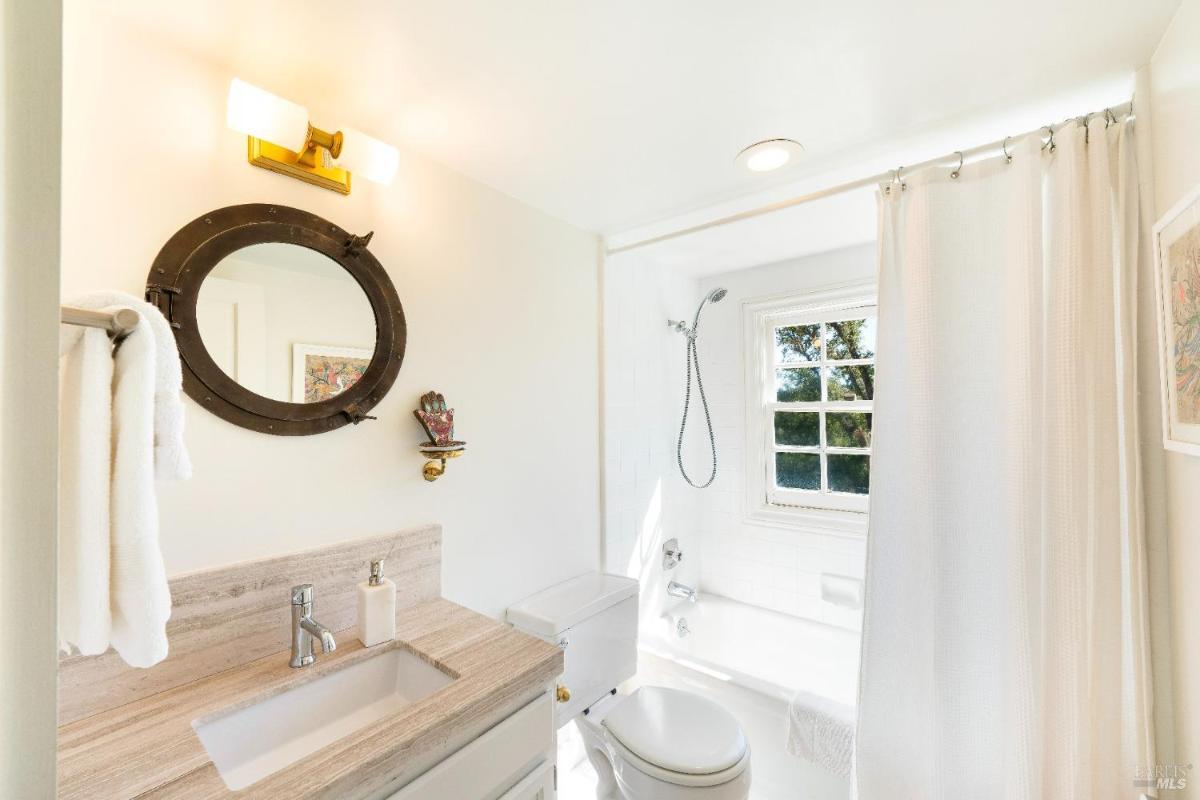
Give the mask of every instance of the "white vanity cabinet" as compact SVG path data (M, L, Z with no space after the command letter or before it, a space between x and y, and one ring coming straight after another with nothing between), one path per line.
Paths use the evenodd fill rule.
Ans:
M555 781L556 735L553 693L548 691L540 697L498 724L393 794L387 796L387 800L555 800Z

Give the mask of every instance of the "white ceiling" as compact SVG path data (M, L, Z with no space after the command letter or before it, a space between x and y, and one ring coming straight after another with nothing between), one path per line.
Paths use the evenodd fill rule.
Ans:
M441 2L246 0L119 0L110 6L126 21L166 37L258 84L330 116L327 125L351 125L417 151L579 227L609 233L821 173L865 148L985 116L993 110L1063 95L1078 87L1124 80L1148 59L1180 0L985 0L832 3L815 0L445 0ZM734 168L733 156L748 143L767 137L794 137L807 148L801 164L766 177Z

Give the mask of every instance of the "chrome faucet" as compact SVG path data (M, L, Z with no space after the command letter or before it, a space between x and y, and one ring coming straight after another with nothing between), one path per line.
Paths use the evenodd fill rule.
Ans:
M323 653L335 651L336 645L332 632L312 618L313 598L313 584L302 584L292 588L292 651L290 666L294 668L303 667L314 663L313 639L319 637Z
M667 590L668 594L674 597L685 598L690 602L695 603L697 599L696 592L693 588L673 580L668 583Z

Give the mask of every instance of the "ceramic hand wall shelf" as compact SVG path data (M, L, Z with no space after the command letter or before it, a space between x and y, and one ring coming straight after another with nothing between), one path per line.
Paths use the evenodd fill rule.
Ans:
M447 460L461 456L465 451L466 442L454 440L454 409L447 408L444 395L431 390L420 398L421 407L413 411L414 415L422 426L429 438L429 442L421 444L418 448L422 454L431 459L424 464L423 473L425 480L432 482L444 474Z

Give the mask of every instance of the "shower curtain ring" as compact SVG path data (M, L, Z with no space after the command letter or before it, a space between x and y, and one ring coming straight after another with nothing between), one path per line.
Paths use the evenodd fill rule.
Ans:
M1052 124L1044 127L1049 133L1049 137L1047 142L1043 144L1042 149L1044 150L1048 149L1050 153L1055 153L1056 147L1054 136L1054 129Z
M896 182L899 184L901 191L905 191L907 188L907 184L903 181L902 177L902 173L905 168L902 164L895 170Z
M962 151L956 151L959 161L958 165L950 174L951 179L955 179L959 178L964 161L964 157Z
M1105 120L1105 128L1107 129L1112 123L1116 122L1116 116L1112 113L1110 108L1104 108Z
M1002 151L1004 155L1006 164L1011 164L1013 159L1012 155L1008 152L1007 147L1008 142L1011 137L1007 136L1003 139L1002 147Z

